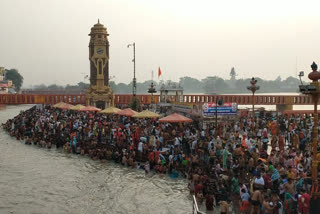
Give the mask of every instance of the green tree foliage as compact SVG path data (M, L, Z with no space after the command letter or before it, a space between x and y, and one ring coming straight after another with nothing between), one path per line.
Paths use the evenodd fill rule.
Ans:
M210 76L200 80L190 77L184 77L180 78L179 83L184 89L184 94L193 93L220 94L231 94L248 93L252 93L246 89L248 85L249 87L251 78L241 79L225 80L220 77L216 76ZM282 80L280 76L273 80L264 80L263 78L255 77L258 81L256 84L260 86L260 90L255 93L266 93L289 92L297 92L300 82L297 78L291 77ZM59 86L55 84L47 86L43 85L35 86L33 87L39 90L58 90L56 89L64 90L62 89L71 90L81 90L89 88L89 84L81 82L76 85ZM133 84L131 81L129 84L121 83L116 84L114 81L110 81L110 85L116 94L132 94ZM137 94L147 94L152 81L148 80L150 81L138 82L137 85ZM158 82L153 82L158 93L160 92L160 88L163 83L167 84L172 81L166 81L166 83L162 80Z
M140 104L139 99L133 99L131 104L130 105L131 109L137 111L139 110L140 106Z
M56 84L51 84L53 85L50 85L46 88L49 90L62 90L65 88Z
M184 89L184 92L187 93L201 93L203 92L203 88L200 81L197 79L190 77L184 76L186 77L181 77L179 83Z
M5 78L8 80L12 80L13 83L15 87L16 91L19 91L23 83L24 78L23 77L18 71L17 69L8 69L10 70L5 70L6 74L5 73Z
M211 76L202 80L201 82L203 86L204 92L210 94L219 93L223 93L228 87L228 86L225 81L221 78L216 76Z

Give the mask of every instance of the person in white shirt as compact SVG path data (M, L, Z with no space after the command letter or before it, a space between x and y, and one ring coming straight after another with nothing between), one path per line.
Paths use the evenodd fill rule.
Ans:
M175 137L175 141L174 144L175 146L179 146L180 145L180 141L178 137Z
M197 140L195 138L194 141L192 143L192 151L194 151L197 144Z
M143 144L141 140L138 145L138 150L139 152L143 152Z
M260 188L264 187L265 183L263 177L262 178L260 171L259 173L258 171L257 176L254 181L254 185L258 187L262 187Z

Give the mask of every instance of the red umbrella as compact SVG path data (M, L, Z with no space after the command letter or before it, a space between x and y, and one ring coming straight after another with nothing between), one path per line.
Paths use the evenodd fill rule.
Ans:
M138 113L130 108L126 108L126 109L121 110L117 112L116 113L116 114L124 116L126 116L130 117Z
M95 111L96 112L102 110L93 106L85 106L85 107L79 110L80 111Z
M192 122L193 120L189 118L176 113L174 113L170 115L161 119L159 119L159 122L177 123L182 122Z

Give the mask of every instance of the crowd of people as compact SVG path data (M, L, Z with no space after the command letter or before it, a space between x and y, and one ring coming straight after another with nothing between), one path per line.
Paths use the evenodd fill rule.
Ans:
M195 196L199 205L203 204L208 211L216 209L220 205L220 213L231 213L230 208L235 213L293 214L298 213L308 214L310 210L310 201L313 193L320 191L312 186L311 172L313 156L311 146L313 120L309 117L294 117L278 116L252 119L248 118L239 118L231 121L221 121L217 127L210 125L204 127L198 122L183 124L160 123L158 119L135 119L128 117L57 109L49 105L43 107L35 106L28 110L21 113L3 124L3 128L9 132L11 136L28 144L32 144L49 149L53 146L66 152L88 156L93 159L103 161L112 160L125 166L143 170L147 173L157 173L161 176L167 174L173 178L182 177L187 179L190 193Z

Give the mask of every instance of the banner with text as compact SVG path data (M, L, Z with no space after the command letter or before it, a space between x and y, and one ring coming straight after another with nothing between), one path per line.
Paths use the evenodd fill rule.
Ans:
M203 112L203 116L215 116L217 112L218 115L236 115L237 113L237 103L224 103L224 104L220 106L218 105L217 109L216 107L216 103L206 103L202 105Z

